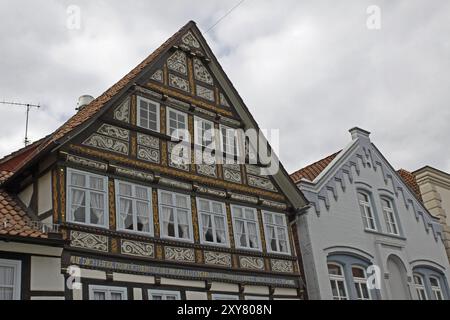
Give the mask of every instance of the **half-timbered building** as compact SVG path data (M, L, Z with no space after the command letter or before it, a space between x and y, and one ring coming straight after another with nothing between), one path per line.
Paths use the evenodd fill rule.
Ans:
M266 175L260 163L222 163L216 159L226 155L236 160L253 148L237 133L239 129L260 129L215 57L195 23L189 22L128 74L92 102L80 104L78 112L58 129L31 148L7 173L1 190L19 202L27 219L49 225L60 233L61 261L58 275L64 275L64 282L77 284L70 289L64 283L64 298L69 299L295 299L303 298L304 287L289 220L307 203L282 166L274 175ZM216 147L209 162L181 161L194 160L196 153L212 145ZM182 130L187 130L190 140L188 157L177 148ZM80 270L69 277L67 270ZM49 240L49 232L43 236Z

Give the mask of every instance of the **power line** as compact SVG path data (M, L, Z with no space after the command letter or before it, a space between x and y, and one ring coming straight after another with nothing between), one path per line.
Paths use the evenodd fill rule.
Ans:
M215 27L224 19L236 9L247 0L242 0L233 7L223 16L215 23L209 28L207 30L205 33L207 34L208 33Z

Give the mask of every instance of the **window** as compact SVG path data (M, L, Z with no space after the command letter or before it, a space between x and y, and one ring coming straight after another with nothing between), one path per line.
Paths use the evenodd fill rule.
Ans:
M67 174L68 194L69 198L68 205L68 221L77 223L103 227L107 228L109 223L107 213L108 213L107 192L107 177L97 175L71 169L67 169Z
M147 129L158 132L160 131L160 104L156 102L146 99L142 97L137 97L138 113L138 126Z
M159 192L161 231L162 237L193 242L192 221L190 196L161 190Z
M187 123L187 114L184 113L167 107L167 134L172 137L178 139L183 140L186 138L185 134L188 126Z
M352 270L353 279L357 295L357 300L370 300L371 298L370 293L367 286L367 281L366 272L364 268L354 266L353 265Z
M214 140L214 126L213 122L203 119L196 117L194 118L195 144L196 144L203 147L213 148L215 147Z
M118 230L130 231L133 232L146 233L153 236L152 194L151 188L150 188L121 181L116 181L116 204L118 216L117 215L118 225Z
M239 300L239 297L236 295L217 294L212 294L211 298L213 299L211 300Z
M7 300L20 300L21 296L21 261L8 260L0 259L0 301Z
M202 199L198 198L197 202L199 218L199 223L201 242L205 244L213 244L225 246L228 246L228 233L226 212L224 203Z
M222 151L223 152L230 155L237 156L239 155L239 146L238 131L235 129L222 125L220 125L220 135Z
M444 300L442 291L439 279L435 277L431 277L429 278L431 286L431 290L434 296L434 299L437 300Z
M256 209L252 208L237 206L233 206L231 207L233 218L234 234L236 246L238 248L246 249L261 250L261 247L259 233L259 226Z
M414 279L414 282L416 290L419 300L428 300L423 277L419 274L418 275L417 273L413 275Z
M346 290L345 277L343 272L343 268L340 265L332 263L328 263L328 270L331 287L332 291L333 299L336 300L348 300L347 289Z
M288 238L288 232L286 220L286 216L284 214L267 212L263 212L263 218L265 229L266 240L267 248L268 252L277 253L283 253L290 254L290 248Z
M89 300L127 300L127 290L126 288L118 287L100 286L94 285L90 285L89 288Z
M392 202L390 200L386 199L381 199L384 217L386 224L387 228L387 232L394 235L399 235L399 230L397 225L394 211Z
M360 192L358 192L358 198L362 216L365 228L371 230L376 230L374 215L373 214L369 196L367 194Z
M148 290L149 301L150 300L181 300L181 297L179 292L175 291L152 290Z

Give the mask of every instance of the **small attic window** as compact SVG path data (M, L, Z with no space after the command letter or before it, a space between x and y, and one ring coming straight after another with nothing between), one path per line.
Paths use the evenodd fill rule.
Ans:
M142 97L137 97L138 114L137 125L140 127L151 130L156 132L160 132L160 104L156 102Z

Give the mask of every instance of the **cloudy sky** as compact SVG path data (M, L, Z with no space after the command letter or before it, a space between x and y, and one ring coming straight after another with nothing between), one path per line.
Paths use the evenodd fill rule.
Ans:
M350 140L348 129L359 126L372 132L372 140L396 168L416 169L428 164L450 172L450 149L447 140L450 136L450 2L446 0L370 0L319 1L315 0L246 0L205 36L226 71L262 128L280 128L280 158L290 172L343 148ZM0 100L40 103L43 108L31 112L29 137L34 141L51 132L74 114L78 96L85 94L97 96L123 76L189 20L195 20L203 33L240 1L184 0L145 1L141 0L127 1L0 0ZM0 105L0 157L22 146L25 121L24 108ZM377 5L381 11L381 30L367 29L367 7ZM81 28L76 30L67 29L68 5L77 5L81 10Z

